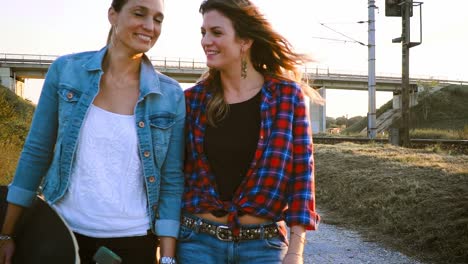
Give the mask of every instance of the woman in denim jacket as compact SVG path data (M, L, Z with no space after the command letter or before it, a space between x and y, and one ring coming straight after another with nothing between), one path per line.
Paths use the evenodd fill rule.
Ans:
M0 263L9 263L14 250L13 240L9 239L24 208L30 206L40 184L45 199L60 213L74 232L79 244L81 263L89 263L99 244L110 248L127 263L154 263L157 240L160 239L160 254L166 263L173 263L176 239L179 231L180 205L183 188L183 135L185 112L184 96L180 85L174 80L155 71L145 53L154 45L160 34L163 17L163 0L114 0L108 12L109 21L112 25L107 46L99 51L86 52L60 57L50 66L13 182L9 187L8 199L9 204L0 246Z

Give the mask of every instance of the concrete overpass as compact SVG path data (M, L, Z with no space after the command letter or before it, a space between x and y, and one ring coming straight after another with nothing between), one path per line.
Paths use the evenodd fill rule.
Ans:
M0 84L7 87L21 96L24 89L24 83L25 79L43 79L50 65L58 56L52 55L18 54L0 53ZM326 89L357 90L368 90L368 76L366 75L333 72L328 69L318 68L304 68L304 79L308 80L309 84L319 91L322 96L326 99ZM150 58L156 70L157 70L173 78L182 83L193 83L207 70L205 62L197 61L189 59ZM376 76L376 91L385 91L398 93L401 89L401 77ZM311 104L310 108L312 119L312 125L314 133L325 131L326 115L326 107ZM431 78L410 78L410 84L415 92L419 82L430 82L468 84L467 82L444 80L435 80Z
M4 53L0 53L0 82L1 84L14 90L15 81L23 81L28 78L35 79L43 79L50 65L58 56L54 55L14 54ZM309 83L316 88L351 90L368 90L368 79L367 75L354 74L334 72L324 68L305 68L304 78L309 79ZM192 59L172 58L149 58L157 70L183 83L193 83L199 78L201 74L207 70L205 62L197 61ZM376 91L388 91L392 92L399 89L401 85L401 77L376 76ZM418 78L411 78L410 83L415 85L420 81L434 81L434 79L428 78L424 79Z

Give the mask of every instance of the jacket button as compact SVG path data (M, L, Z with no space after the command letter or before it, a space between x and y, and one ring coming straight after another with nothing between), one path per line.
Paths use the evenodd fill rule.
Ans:
M73 94L72 92L68 92L66 96L68 99L72 99L74 95Z
M138 125L140 128L144 128L145 124L143 121L140 121L138 124Z
M147 158L151 156L149 155L151 155L149 151L145 151L143 154L145 158L146 157Z
M148 179L150 183L156 182L155 181L155 177L154 176L150 176Z

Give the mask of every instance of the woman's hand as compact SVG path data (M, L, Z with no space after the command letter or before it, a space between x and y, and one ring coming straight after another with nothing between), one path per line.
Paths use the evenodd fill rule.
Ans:
M4 236L13 234L16 225L24 209L23 207L14 204L8 203L6 215L4 220L3 227L0 233L0 235L4 235ZM2 237L2 240L0 240L0 264L11 264L13 255L15 250L15 244L13 239L3 239L6 237Z
M13 240L2 240L4 241L0 241L0 264L10 264L12 263L12 259L15 248L15 245Z

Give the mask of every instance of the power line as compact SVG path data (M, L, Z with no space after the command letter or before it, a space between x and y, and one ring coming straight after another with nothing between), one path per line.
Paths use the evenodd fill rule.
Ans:
M349 42L353 42L354 44L354 41L347 40L341 39L337 39L331 38L319 37L313 36L310 38L325 40L334 41L347 43Z
M363 20L358 20L360 21L344 22L318 22L320 23L330 25L352 25L358 23L356 24L360 24L369 23L369 21Z
M320 23L319 24L340 35L344 36L344 37L349 39L353 42L357 43L363 46L368 46L362 42L359 41L349 36L337 31L337 30L334 29L328 26L323 23L318 22Z
M363 22L361 21L356 21L358 22L354 21L350 21L348 22L320 22L322 23L330 25L331 24L337 25L339 24L344 25L342 24L346 25L349 25ZM366 20L365 22L367 22Z

